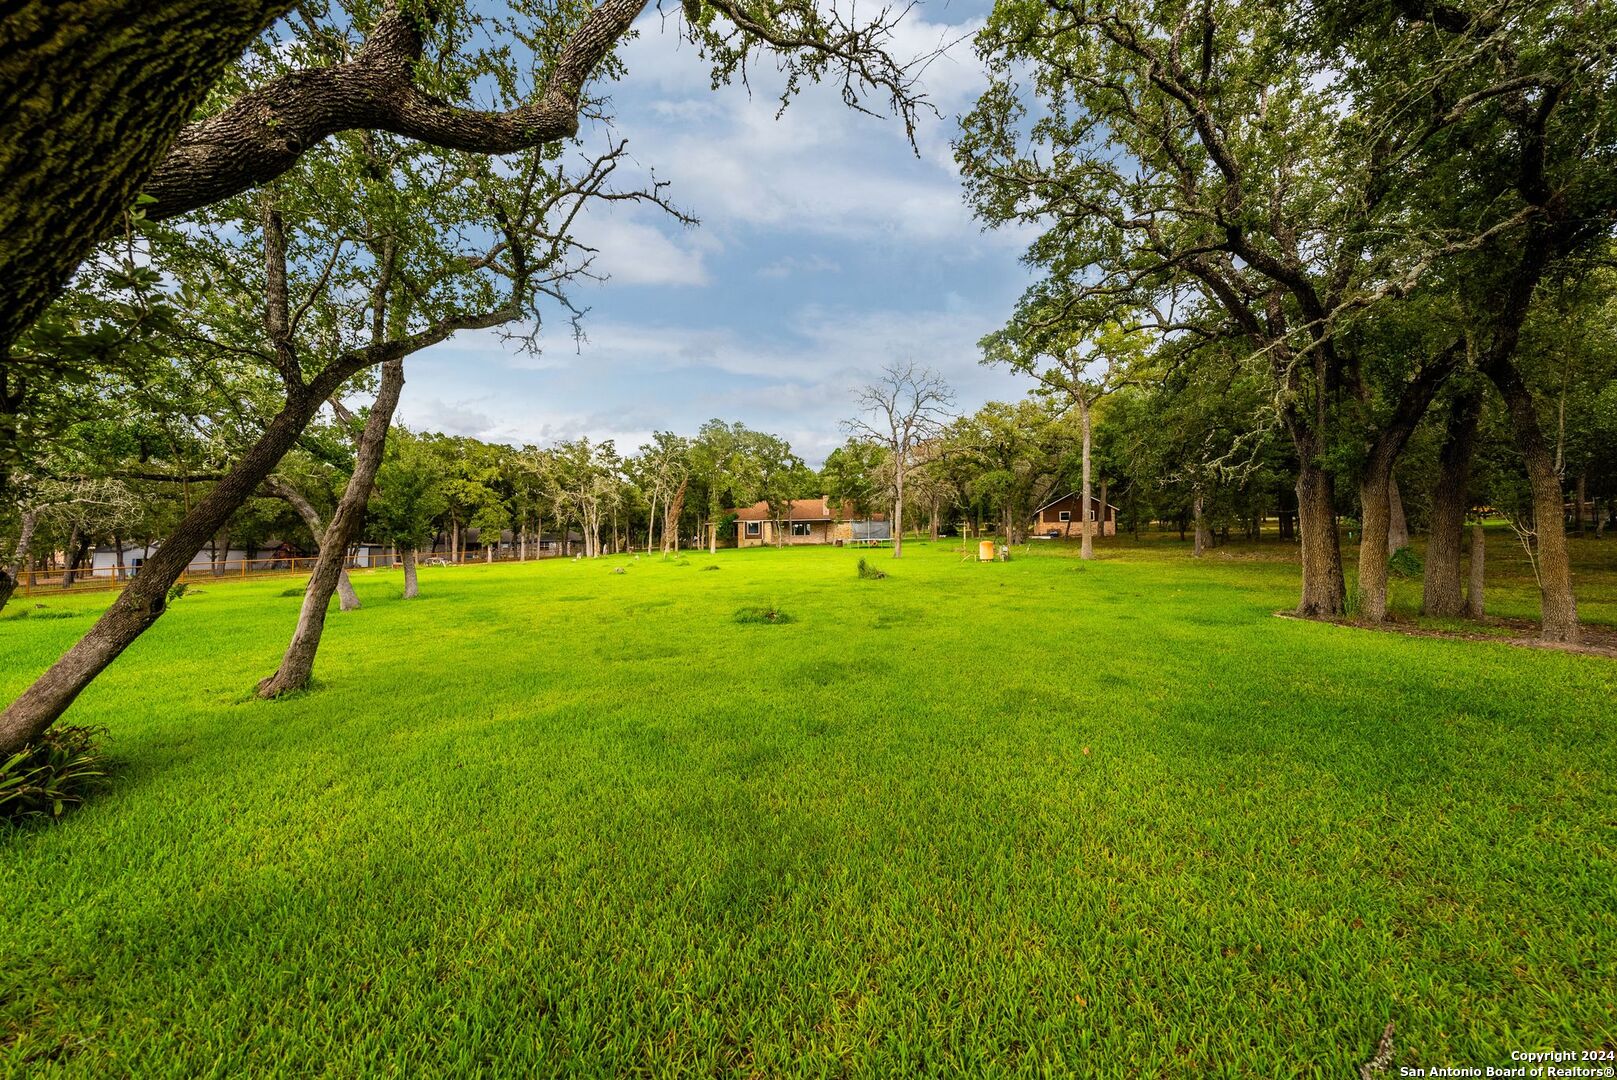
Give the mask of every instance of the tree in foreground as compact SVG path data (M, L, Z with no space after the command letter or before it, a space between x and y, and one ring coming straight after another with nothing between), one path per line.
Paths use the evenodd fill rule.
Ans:
M339 4L316 33L303 34L329 10L302 9L299 19L267 28L295 5L283 0L23 0L5 13L10 44L0 53L0 111L10 127L0 155L0 234L9 238L0 257L0 414L15 412L30 383L12 363L11 347L138 201L153 220L190 212L274 180L325 139L346 131L374 131L469 154L512 154L567 142L598 103L588 91L597 78L623 75L614 51L646 7L646 0L606 0L556 5L513 0L501 7L453 3ZM788 95L805 82L834 81L848 105L863 109L868 98L882 98L911 132L920 100L912 81L920 66L897 63L884 49L903 11L884 9L871 19L809 0L692 0L677 33L712 63L714 86L730 81L766 53L785 71ZM464 64L531 54L530 68L501 81L506 100L486 108L487 78L459 79ZM225 74L251 44L258 55L291 57L299 70L248 64Z

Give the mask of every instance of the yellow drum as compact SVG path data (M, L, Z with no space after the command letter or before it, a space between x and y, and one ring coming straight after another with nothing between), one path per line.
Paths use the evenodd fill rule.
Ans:
M994 561L995 557L995 541L991 540L982 540L979 544L979 561Z

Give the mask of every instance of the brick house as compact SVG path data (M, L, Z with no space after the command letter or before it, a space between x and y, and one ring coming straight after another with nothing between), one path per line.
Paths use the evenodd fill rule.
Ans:
M802 545L882 542L891 539L890 525L883 514L857 515L850 503L833 506L825 497L814 499L799 499L790 502L778 521L768 502L759 502L748 507L735 509L738 547L775 546L778 539L789 545Z

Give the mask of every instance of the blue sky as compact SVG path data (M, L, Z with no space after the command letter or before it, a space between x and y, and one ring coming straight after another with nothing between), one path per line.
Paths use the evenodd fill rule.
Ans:
M412 360L399 414L407 425L494 440L541 443L584 435L615 440L630 451L658 428L687 432L715 415L782 435L813 465L843 438L837 423L852 412L853 391L892 359L912 359L940 370L957 389L962 409L1025 392L1021 379L978 366L976 340L1002 324L1028 278L1018 261L1027 235L982 232L965 206L949 149L957 118L975 99L984 79L967 41L930 64L921 82L943 115L923 120L914 154L897 119L862 116L844 107L833 87L807 87L780 118L768 71L752 87L709 89L709 68L650 11L626 51L628 77L612 87L614 127L641 168L670 183L669 198L702 220L688 230L650 208L614 205L590 216L582 231L610 280L577 288L574 299L590 308L577 347L559 321L549 328L541 356L524 355L492 333L466 334ZM917 5L900 29L894 52L915 56L971 33L988 5L934 2ZM599 144L609 133L586 130L585 141Z

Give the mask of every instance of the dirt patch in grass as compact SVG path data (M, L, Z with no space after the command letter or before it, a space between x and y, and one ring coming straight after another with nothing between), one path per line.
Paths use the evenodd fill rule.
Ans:
M1473 629L1445 629L1421 625L1404 616L1389 615L1384 623L1375 625L1351 619L1303 616L1291 611L1276 611L1276 617L1324 623L1351 628L1409 636L1503 643L1518 646L1600 656L1617 659L1617 628L1583 625L1581 644L1571 644L1543 641L1538 638L1539 624L1533 620L1494 618L1473 625Z

